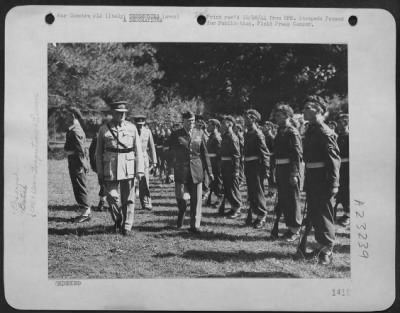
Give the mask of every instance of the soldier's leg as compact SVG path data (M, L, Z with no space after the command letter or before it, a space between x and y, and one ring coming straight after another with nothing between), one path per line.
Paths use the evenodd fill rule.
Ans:
M175 194L177 202L178 208L178 212L177 227L180 228L183 226L183 223L186 210L186 205L187 207L186 201L183 196L184 196L185 190L185 185L180 183L175 183Z
M201 221L202 201L202 183L196 184L191 183L189 188L191 189L190 210L190 228L192 229L199 228L200 226Z
M240 217L240 209L242 205L242 203L240 191L240 177L232 177L231 186L230 201L232 208L231 213L229 217L232 218L236 218Z
M106 194L107 200L109 204L109 210L112 218L115 224L115 231L122 226L122 213L120 205L119 181L107 181L104 183L104 187Z
M70 169L70 176L72 184L75 199L79 206L79 212L81 216L89 216L91 212L91 211L88 199L88 194L86 174L83 172L78 173L75 169Z
M134 216L135 194L135 186L134 179L129 179L120 181L121 197L121 201L123 220L123 234L125 234L131 230L134 222Z
M148 182L149 184L149 168L145 166L145 174L139 181L139 195L142 208L149 209L151 209L152 205L151 204L150 192Z

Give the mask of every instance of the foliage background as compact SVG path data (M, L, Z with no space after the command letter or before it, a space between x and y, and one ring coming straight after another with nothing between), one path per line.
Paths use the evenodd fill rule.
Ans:
M135 113L145 113L148 117L149 121L169 125L180 120L181 109L190 109L207 117L229 113L235 115L241 114L245 109L252 108L259 110L265 120L269 119L273 107L279 102L286 102L292 106L296 112L301 112L303 99L308 95L317 94L325 98L329 104L330 118L334 118L339 111L348 112L347 53L347 45L297 44L165 43L57 43L48 45L48 72L49 136L54 136L62 131L63 123L62 107L75 106L81 109L86 121L86 129L89 138L96 131L102 117L101 110L107 109L107 102L119 100L129 100L131 118Z

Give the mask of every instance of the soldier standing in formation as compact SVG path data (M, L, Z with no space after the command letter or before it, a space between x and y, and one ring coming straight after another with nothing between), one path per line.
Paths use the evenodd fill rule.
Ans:
M339 116L337 129L338 133L338 145L340 152L341 161L340 172L339 191L336 198L335 210L340 202L342 206L344 211L344 215L338 220L338 224L344 227L350 225L350 206L349 183L349 121L348 114L342 114Z
M213 207L219 208L223 199L223 185L221 173L221 154L220 156L221 144L222 138L220 132L221 123L215 119L209 119L208 122L208 126L209 138L207 142L207 147L212 169L214 180L210 182L210 193L209 193L206 205L211 205L211 196L213 192L217 196L217 201L213 205Z
M250 206L247 217L246 224L249 225L252 223L252 212L258 216L253 225L256 228L260 228L264 226L267 213L266 199L264 193L264 178L268 178L269 174L269 167L270 153L266 145L264 136L261 130L257 128L256 124L260 121L261 117L260 113L253 109L245 111L245 122L247 130L245 137L244 150L245 172L247 184L248 198Z
M323 122L326 109L323 99L317 96L311 96L306 99L304 107L304 119L310 122L305 135L303 147L305 153L303 154L306 167L305 186L307 197L308 213L311 219L311 223L315 230L315 238L319 246L312 255L318 255L320 264L327 265L332 262L333 252L332 252L335 240L335 226L333 200L338 191L339 183L340 159L336 138L336 134Z
M82 117L79 109L72 107L66 111L66 121L65 123L68 128L64 149L68 157L68 163L69 173L73 189L74 195L79 207L80 215L75 218L75 222L80 223L85 222L90 220L91 209L88 200L87 178L87 174L89 170L89 162L85 146L86 136L79 121Z
M174 164L175 191L178 207L178 212L177 227L180 228L183 226L184 217L187 205L186 202L190 197L190 231L196 233L200 231L202 200L202 185L204 178L204 173L203 168L205 167L212 181L213 177L210 161L207 150L206 139L203 132L195 128L195 115L191 112L186 112L182 114L183 122L183 128L175 131L171 134L170 142L169 140L172 158L172 164Z
M275 110L274 117L279 127L278 132L274 140L273 148L274 160L276 171L276 179L278 191L278 197L277 210L283 213L288 230L283 237L290 242L299 239L299 232L302 222L302 218L300 204L300 168L302 160L302 143L300 135L297 129L289 122L293 115L293 111L291 107L287 105L281 104Z
M225 206L225 200L227 199L231 205L231 211L227 214L231 218L239 218L241 215L240 211L242 204L240 192L240 146L239 139L233 131L233 127L235 124L235 119L231 116L225 116L222 121L221 129L222 131L222 137L220 155L221 153L221 170L224 193L224 198L221 203L218 213L224 216Z
M141 141L135 125L125 120L127 109L127 101L118 101L110 104L113 117L112 121L101 127L99 131L96 153L97 170L99 182L105 186L106 191L112 217L115 223L114 230L120 229L123 235L128 235L131 231L134 220L135 190L134 185L134 179L136 174L139 182L144 173L144 161Z
M141 204L143 209L152 210L152 205L149 186L150 181L149 178L149 174L150 168L156 168L157 164L157 157L154 143L152 134L150 130L145 126L145 122L146 118L144 115L136 115L134 118L135 124L137 128L138 133L141 140L144 159L144 175L139 182L139 196ZM150 157L148 151L150 151Z

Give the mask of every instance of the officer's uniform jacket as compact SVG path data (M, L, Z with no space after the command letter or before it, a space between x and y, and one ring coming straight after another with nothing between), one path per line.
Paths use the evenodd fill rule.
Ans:
M113 181L129 179L133 179L136 173L144 173L144 158L142 150L142 145L136 126L128 121L122 121L121 125L116 125L114 121L102 126L99 130L96 153L96 162L98 175L103 175L105 181ZM113 132L118 139L117 141L111 132ZM127 147L126 148L119 144L118 141Z
M306 167L306 190L310 191L323 190L337 188L339 184L340 161L341 162L339 150L337 143L337 135L324 123L315 123L308 126L303 143L303 156Z
M224 133L222 137L221 146L221 166L225 167L228 164L232 166L232 175L237 175L240 171L240 160L241 156L240 145L239 139L235 133L231 131L227 131L229 132Z
M249 166L253 162L261 165L263 169L265 174L269 174L268 173L270 166L270 152L266 146L265 139L264 135L260 129L256 128L257 129L251 129L247 131L245 135L244 150L244 155L245 165Z
M64 146L64 150L69 153L68 158L68 163L70 169L78 171L78 172L82 170L82 168L87 169L89 168L88 158L85 147L86 136L81 126L77 121L68 129L66 136L66 141Z
M340 153L340 156L342 160L342 164L344 163L348 163L349 161L349 134L347 133L348 134L339 135L337 141Z
M213 169L217 169L219 165L220 159L220 154L222 138L220 134L218 132L217 134L213 133L209 136L207 143L207 148L211 163Z
M204 178L203 168L205 168L208 174L212 174L211 166L206 144L206 140L203 131L193 128L191 137L189 134L184 128L180 128L172 133L169 139L169 143L171 152L172 162L174 165L175 182L183 184L192 182L196 184L203 182Z
M289 166L289 172L290 176L297 177L301 177L301 171L300 171L302 159L302 146L301 137L297 129L291 125L289 126L279 127L278 132L274 140L273 147L274 159L275 165L278 165L277 169L281 166Z
M151 159L153 163L157 162L157 158L156 153L155 146L152 134L150 130L146 127L143 126L141 130L140 137L142 145L142 149L144 158L145 167L147 168L149 167L150 159ZM150 151L150 155L149 157L149 153Z

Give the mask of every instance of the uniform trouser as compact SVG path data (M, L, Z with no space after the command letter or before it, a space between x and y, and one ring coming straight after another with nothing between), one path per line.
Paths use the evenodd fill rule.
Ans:
M292 228L295 229L300 227L302 223L302 219L300 203L300 188L299 183L294 186L290 183L290 179L291 175L290 165L276 165L276 172L278 195L278 210L284 213L285 222L288 228Z
M308 213L311 219L312 225L315 231L315 239L320 245L329 249L332 249L334 244L335 238L334 213L333 202L333 198L326 194L329 192L326 190L321 191L318 187L313 190L311 186L307 186L307 199Z
M84 171L80 172L73 168L69 167L69 172L74 194L75 199L81 209L85 210L89 208L90 208L88 198L87 179L86 174Z
M248 199L249 203L251 212L263 218L267 215L267 211L266 200L264 193L264 174L265 170L261 166L257 160L253 161L246 162L245 167L246 183L247 181Z
M228 200L232 207L232 210L237 211L239 210L242 204L240 190L240 179L238 176L234 176L234 172L233 167L229 164L224 164L225 162L222 164L221 171L223 184L224 194L224 198ZM224 206L225 201L223 201L221 205Z
M178 219L177 223L179 227L183 225L184 216L186 211L187 204L185 199L183 199L184 193L190 193L190 228L196 228L200 227L201 218L202 200L202 183L195 184L192 182L187 183L175 183L175 193L177 201L178 207Z
M159 172L160 174L162 170L161 165L162 167L162 160L161 156L163 151L162 150L161 148L156 148L157 160Z
M110 208L111 215L114 222L127 230L131 230L133 225L134 219L135 190L134 185L134 179L125 179L127 180L111 181L105 181L105 188L107 192L107 198Z
M100 184L100 186L99 195L98 193L99 197L103 198L104 197L108 194L107 193L103 184Z
M341 203L343 207L344 212L348 214L350 213L350 205L349 184L349 163L342 163L340 168L340 172L339 191L336 197L336 204Z
M206 169L203 169L203 174L204 180L202 186L203 191L204 193L208 193L210 190L210 179Z
M243 183L244 184L246 180L244 170L244 159L241 159L240 162L240 170L239 179L240 183Z
M213 192L217 197L221 197L223 194L223 183L221 174L221 170L219 166L217 161L212 161L211 163L212 167L212 171L214 178L214 180L209 183L209 187L212 193Z
M139 196L142 207L142 208L147 207L151 208L150 207L152 206L149 185L149 167L145 166L144 172L144 176L141 177L139 181Z

